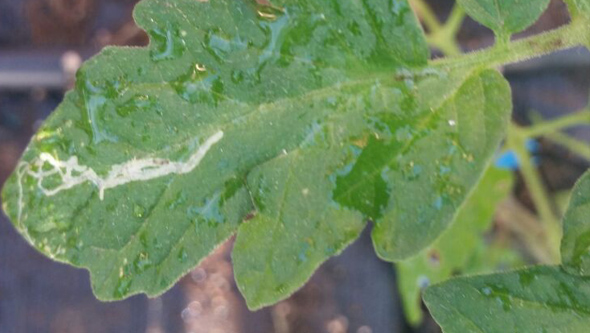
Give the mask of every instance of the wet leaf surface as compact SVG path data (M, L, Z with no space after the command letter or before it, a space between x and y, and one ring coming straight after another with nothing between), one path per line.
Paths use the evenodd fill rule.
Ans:
M435 319L442 327L445 332L585 332L590 324L590 278L571 275L558 266L537 266L514 272L454 279L426 289L424 299Z
M444 230L481 175L502 138L511 108L509 85L495 70L467 69L451 72L426 68L429 54L420 28L406 1L274 1L272 7L249 1L144 0L135 10L136 21L152 37L149 48L108 48L84 65L78 74L76 87L41 127L3 191L4 209L20 232L33 246L53 259L89 269L96 296L104 300L121 299L137 293L160 294L232 234L239 233L234 255L236 278L252 309L283 299L304 283L318 265L356 239L367 219L375 221L373 236L378 255L387 260L403 259L424 249ZM239 226L248 214L254 217Z
M424 299L433 316L446 332L463 332L468 331L489 332L520 331L524 332L537 331L584 332L590 323L590 282L587 270L587 262L588 242L587 231L589 212L589 184L590 174L586 173L574 188L571 201L564 217L564 237L562 244L563 266L538 266L512 272L452 279L444 283L427 288Z

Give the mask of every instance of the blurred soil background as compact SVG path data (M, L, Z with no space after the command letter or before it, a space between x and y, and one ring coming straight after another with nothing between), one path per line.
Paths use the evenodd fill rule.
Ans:
M67 333L108 332L279 333L334 333L439 332L438 327L429 318L419 328L411 328L404 320L392 266L378 259L374 254L368 231L340 256L330 260L320 268L306 286L286 301L254 313L249 312L234 283L230 261L231 240L163 296L150 300L141 295L121 302L101 303L92 295L88 272L54 262L39 254L18 235L3 213L0 217L0 333L41 332ZM73 80L73 74L82 59L86 59L107 45L147 45L147 36L132 22L131 13L136 0L0 0L0 186L16 166L19 157L42 120L57 106ZM582 109L587 105L590 85L590 56L585 50L577 49L506 68L505 72L513 87L516 122L524 124L530 122L532 111L548 118ZM547 141L540 141L541 172L552 192L568 190L589 164L560 147ZM479 49L494 42L490 31L468 19L460 33L460 43L465 50ZM536 25L522 35L537 33L566 23L568 18L565 6L559 1L552 1L550 9ZM432 0L431 4L442 19L449 13L453 0ZM521 181L514 192L524 205L533 210L526 188ZM575 127L571 133L590 142L590 130Z

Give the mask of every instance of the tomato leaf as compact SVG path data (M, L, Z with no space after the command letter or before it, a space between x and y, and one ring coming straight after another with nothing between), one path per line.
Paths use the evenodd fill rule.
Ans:
M569 274L557 266L537 266L513 272L453 279L427 289L424 296L425 301L433 316L446 332L569 332L585 332L590 322L590 279Z
M498 35L507 36L522 31L534 23L546 9L551 0L531 0L527 1L515 0L458 0L458 3L464 8L468 15L480 23L491 29Z
M373 237L378 254L389 261L406 258L428 246L445 228L480 177L503 136L511 108L510 87L497 71L472 67L453 71L426 67L429 55L422 31L406 1L366 1L278 0L269 5L252 0L178 1L143 0L134 11L136 22L150 34L149 48L108 48L84 65L78 74L76 87L37 132L3 191L4 209L25 238L48 257L90 270L94 293L102 300L121 299L140 292L153 296L163 292L231 235L239 233L233 255L238 284L253 309L286 297L304 283L318 265L356 239L367 218L376 222Z
M564 233L561 245L562 264L568 272L585 276L590 276L590 177L590 173L588 173L579 180L572 193L568 209L564 217L563 222Z
M418 324L421 318L420 298L421 290L430 284L434 284L444 281L457 274L463 274L470 270L469 266L473 262L478 262L481 266L477 268L477 272L488 272L496 269L495 262L488 256L490 251L478 251L479 247L490 247L483 244L483 234L490 226L498 203L505 199L509 194L512 188L512 176L511 172L490 167L471 195L465 202L451 226L446 230L438 240L418 255L408 260L397 263L398 283L402 298L406 315L409 321L414 324Z
M492 332L515 331L539 331L582 332L586 330L590 322L590 280L587 269L588 232L590 173L587 173L578 183L574 189L571 201L564 218L564 238L562 244L563 266L538 266L512 272L452 279L444 283L427 288L424 299L434 318L442 327L445 332L464 332L469 331Z

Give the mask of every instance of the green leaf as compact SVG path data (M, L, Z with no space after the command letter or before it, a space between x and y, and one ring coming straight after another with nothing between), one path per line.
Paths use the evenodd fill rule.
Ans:
M590 19L590 0L569 0L565 2L570 6L570 11L579 13L583 15L588 19Z
M233 252L234 269L237 282L250 308L256 308L273 303L289 295L304 283L318 266L329 257L338 253L357 238L365 225L361 214L334 204L330 194L333 188L333 183L330 178L341 166L341 161L347 157L327 147L313 147L298 150L290 154L279 157L254 169L247 179L258 210L257 216L240 228Z
M559 267L549 266L538 266L507 273L453 279L426 289L424 299L434 318L446 333L481 332L586 332L590 324L590 278L570 275Z
M563 225L564 233L561 245L562 262L566 270L574 274L578 274L584 276L590 276L590 171L581 178L573 189L569 205L563 220Z
M458 0L458 3L464 8L468 15L480 23L493 30L499 36L509 36L525 29L534 23L546 9L551 0L529 0L525 1L519 0Z
M587 252L589 247L587 221L590 214L590 173L586 173L574 188L570 203L564 218L564 238L562 244L563 266L537 266L513 272L453 279L438 285L427 288L424 299L434 318L442 327L445 332L465 332L469 331L490 332L526 332L533 331L554 332L584 332L590 324L590 278L588 274Z
M350 173L338 180L335 194L337 202L354 207L364 212L375 221L373 240L378 255L386 260L403 260L415 255L434 241L453 219L458 209L482 175L501 140L511 112L510 89L506 82L496 71L486 70L476 75L471 74L452 94L446 93L439 107L433 107L434 100L441 102L437 92L444 87L454 86L453 80L433 80L423 85L423 98L429 100L424 107L418 106L419 114L409 114L405 121L399 122L395 134L399 141L406 141L407 145L381 140L372 140L359 156L358 160ZM389 194L389 200L382 203L387 209L371 214L371 208L375 211L380 207L366 206L367 202L376 203L375 199L381 198L380 192Z
M120 299L141 292L153 296L161 293L231 235L239 233L233 255L238 284L253 309L276 301L297 289L319 264L355 240L367 219L376 221L373 237L379 255L389 260L405 258L428 246L446 227L481 175L503 136L511 109L509 85L495 70L466 69L452 72L427 68L428 50L421 30L406 1L359 1L289 0L273 1L274 6L262 5L253 0L178 1L146 0L139 3L134 14L138 24L148 32L152 41L148 48L108 48L84 65L78 74L76 87L39 130L3 191L4 209L26 240L51 258L89 269L95 294L102 300ZM254 218L241 225L242 220L251 214Z
M512 187L512 172L491 167L490 166L472 194L466 201L452 224L435 243L415 257L397 264L398 282L406 316L412 324L418 324L422 317L422 312L420 307L421 289L430 284L434 284L446 280L455 274L464 274L470 264L475 261L481 264L475 272L487 272L497 269L489 258L477 258L488 255L489 251L478 251L479 246L483 246L483 233L490 227L497 204L508 196Z
M497 237L490 243L480 242L478 247L475 250L468 263L464 266L463 275L470 275L496 271L501 270L515 269L523 267L526 265L526 258L517 249L512 247L513 243L509 239L505 239L501 237Z
M371 123L370 135L362 135L347 145L341 146L350 130L366 120L351 115L341 119L334 117L325 132L315 134L330 141L316 140L313 147L304 146L288 156L279 157L255 169L248 178L248 185L259 214L240 228L233 254L236 280L251 309L273 303L289 295L300 287L323 261L342 250L359 235L364 225L362 216L375 219L377 223L373 236L379 253L388 260L412 254L426 246L443 231L486 163L487 155L492 154L499 142L493 137L499 132L508 110L502 101L499 108L486 110L485 105L491 103L508 95L503 79L494 71L484 71L479 74L459 75L460 79L427 79L419 83L416 91L422 98L412 111L390 112L396 103L384 94L382 106L372 105L374 111L389 107L389 111L365 114ZM475 140L476 128L464 126L473 120L482 121L479 128L490 128L491 139ZM432 99L425 92L435 93L450 88L457 91L446 97ZM420 224L397 230L401 224L419 220ZM479 117L478 111L488 115L489 124ZM461 179L451 171L464 168Z

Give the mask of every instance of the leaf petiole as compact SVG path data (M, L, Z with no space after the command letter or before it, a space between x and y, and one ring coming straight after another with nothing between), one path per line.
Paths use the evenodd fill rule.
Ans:
M533 138L543 136L554 133L569 127L580 125L590 125L590 109L586 109L579 112L573 113L573 114L557 118L557 119L548 121L544 121L527 128L522 129L522 134L530 138Z
M557 144L562 146L566 148L575 154L590 161L590 144L576 139L564 133L558 132L547 134L547 138Z
M423 23L429 32L426 35L428 43L432 46L438 49L446 56L457 56L463 53L457 40L456 36L464 20L466 15L461 6L457 2L454 6L447 20L444 24L440 22L429 5L424 0L413 0L411 3Z
M540 217L540 220L547 236L547 247L552 251L551 255L552 263L559 263L559 249L561 237L561 226L555 214L551 209L552 205L546 188L542 181L539 173L531 161L531 157L526 147L526 140L530 138L524 134L524 129L512 123L508 129L508 135L506 145L508 149L514 151L519 161L520 169L523 178L529 189L529 192Z

